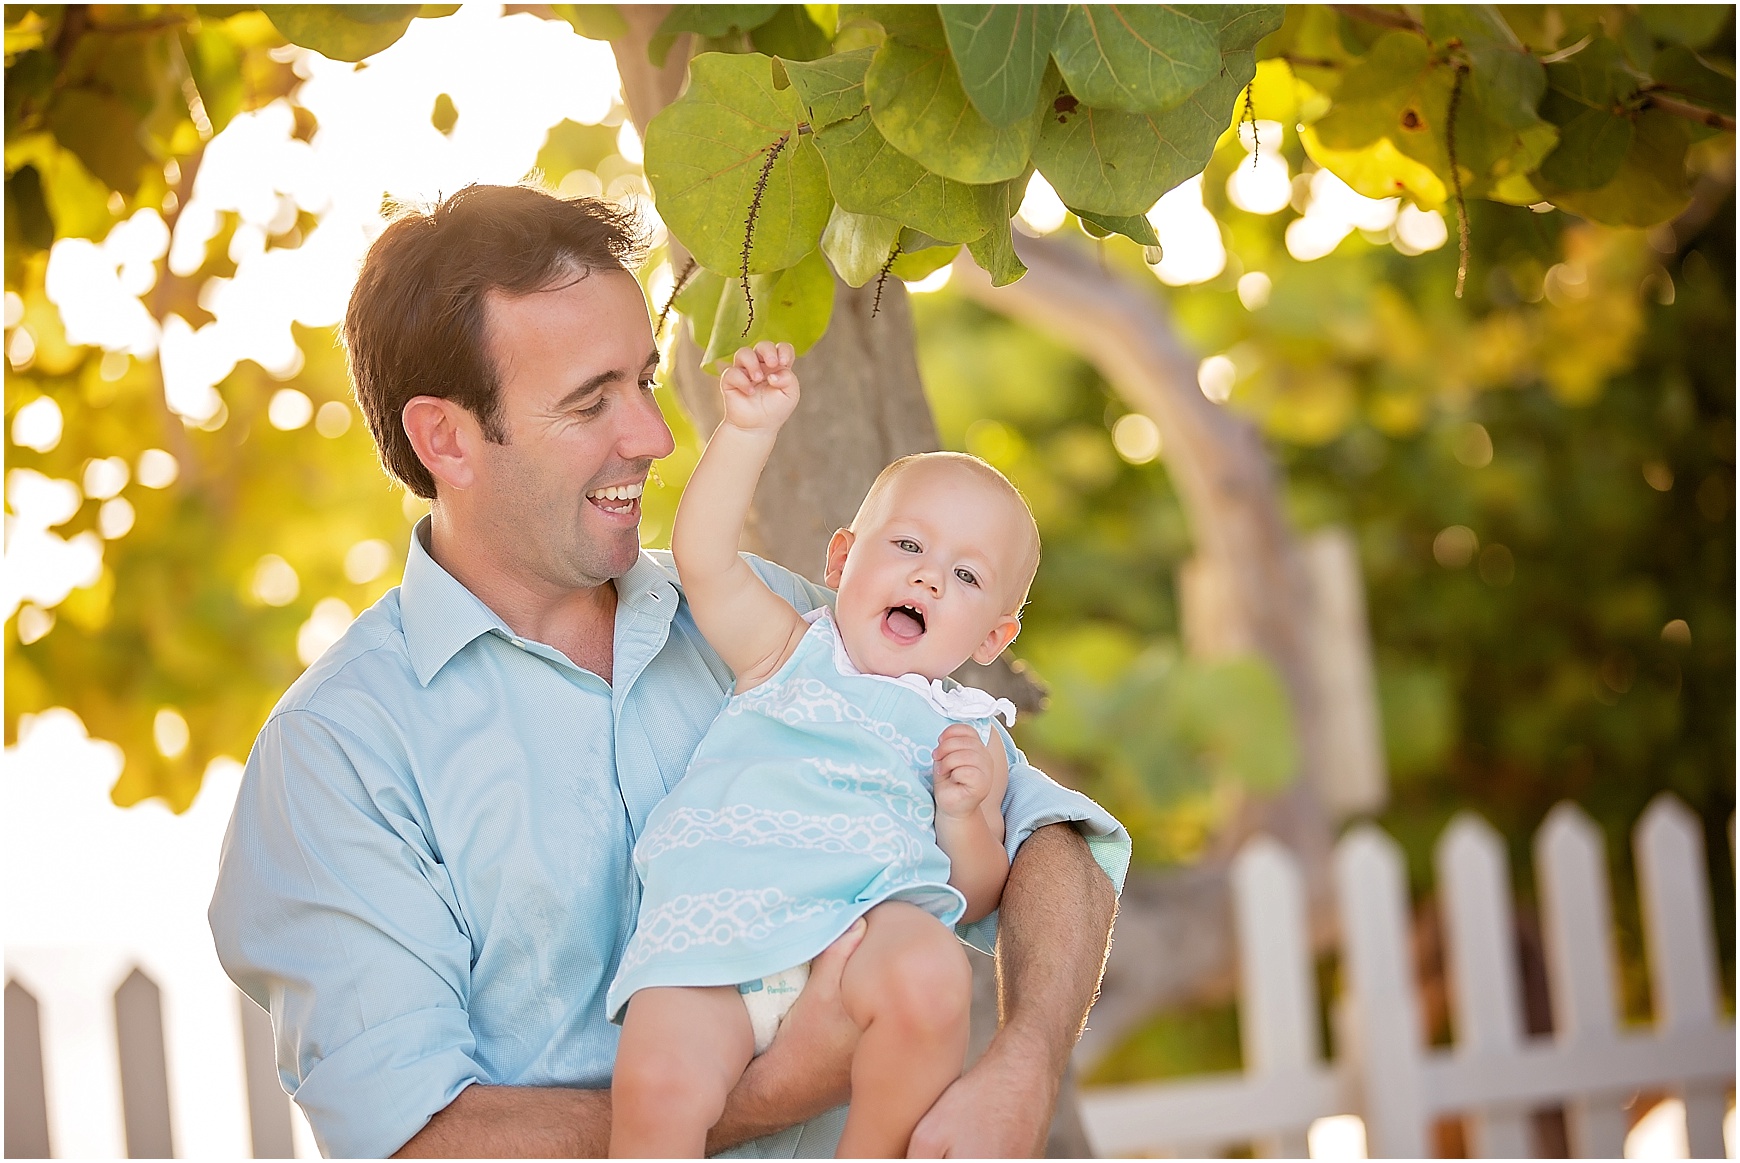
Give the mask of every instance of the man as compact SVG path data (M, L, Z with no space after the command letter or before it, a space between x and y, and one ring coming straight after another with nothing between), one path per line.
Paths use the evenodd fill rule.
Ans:
M627 269L639 246L633 219L598 200L560 200L527 188L473 187L390 226L370 250L346 315L345 334L356 391L387 470L433 506L414 534L402 585L370 610L286 692L249 757L209 916L228 974L273 1015L280 1073L329 1155L601 1155L608 1140L609 1080L616 1039L602 1004L639 904L629 853L650 810L677 780L733 681L688 616L669 558L639 549L639 497L651 464L674 446L650 389L658 358L642 293ZM1019 763L1005 807L1014 862L1000 913L1005 1025L982 1061L939 1100L914 1138L914 1151L970 1155L1029 1154L1045 1134L1060 1075L1097 983L1129 840L1109 816ZM764 1156L833 1154L855 1032L837 996L852 935L824 954L780 1035L735 1089L708 1148ZM756 570L798 609L814 609L828 592L759 560Z

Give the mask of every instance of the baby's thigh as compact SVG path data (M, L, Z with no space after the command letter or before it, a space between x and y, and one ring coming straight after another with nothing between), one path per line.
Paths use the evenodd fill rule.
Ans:
M971 997L971 969L954 931L921 908L904 902L888 900L869 911L865 938L846 964L842 980L842 998L848 1014L862 1029L877 1020L895 1020L933 1026L965 1021Z

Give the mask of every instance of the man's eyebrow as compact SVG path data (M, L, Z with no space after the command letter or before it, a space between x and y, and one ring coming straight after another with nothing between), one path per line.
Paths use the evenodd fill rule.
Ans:
M560 399L553 408L557 411L564 410L600 389L613 383L624 381L630 377L622 369L611 369L591 377ZM659 352L655 349L648 357L640 369L643 373L655 367L659 361Z

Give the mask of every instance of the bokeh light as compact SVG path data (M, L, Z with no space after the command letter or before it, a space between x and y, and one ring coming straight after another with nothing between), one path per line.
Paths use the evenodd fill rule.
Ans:
M1159 237L1164 257L1150 269L1162 282L1173 286L1192 285L1213 279L1225 269L1227 257L1219 222L1206 209L1202 200L1202 176L1197 175L1164 195L1147 216Z

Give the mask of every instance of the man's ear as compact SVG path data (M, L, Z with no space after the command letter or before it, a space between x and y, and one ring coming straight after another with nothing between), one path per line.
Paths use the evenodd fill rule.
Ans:
M835 531L831 538L827 548L824 583L829 588L838 589L848 553L855 540L855 535L851 529L842 528Z
M974 661L982 665L987 665L994 661L1013 641L1020 631L1021 626L1019 620L1013 616L1005 616L992 630L971 656Z
M458 490L469 488L476 481L475 451L482 439L482 433L469 410L452 400L429 396L417 396L406 402L401 413L402 426L419 460L439 484Z

